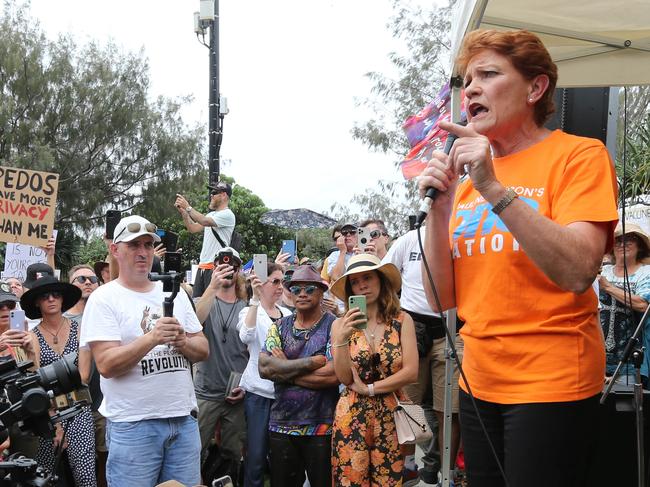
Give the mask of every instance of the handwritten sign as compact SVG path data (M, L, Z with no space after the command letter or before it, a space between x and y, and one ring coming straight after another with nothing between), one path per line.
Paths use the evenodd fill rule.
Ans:
M59 178L58 174L24 169L0 166L0 241L27 244L37 246L45 245L53 230Z
M47 263L47 255L45 250L39 247L17 243L7 243L6 250L4 272L2 272L2 279L14 277L24 281L26 277L26 270L29 265L36 263ZM53 230L53 235L56 240L57 230Z

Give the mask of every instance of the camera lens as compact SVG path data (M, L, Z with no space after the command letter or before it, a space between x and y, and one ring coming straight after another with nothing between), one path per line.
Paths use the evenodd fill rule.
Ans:
M57 395L67 393L79 388L82 384L78 368L75 362L77 359L77 353L70 353L49 365L38 369L39 381L40 385L47 390L52 390Z
M367 239L366 238L362 238L361 241L362 244L366 244L367 243Z

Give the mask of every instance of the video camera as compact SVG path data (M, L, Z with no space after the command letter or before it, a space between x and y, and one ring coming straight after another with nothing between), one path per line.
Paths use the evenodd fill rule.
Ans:
M3 393L0 399L0 440L4 441L9 435L8 428L15 424L23 431L27 431L44 438L53 438L55 431L54 424L65 419L70 419L77 415L88 402L87 387L82 383L77 364L77 353L72 353L51 364L33 372L27 371L33 366L33 362L27 361L17 363L12 357L0 361L0 388ZM48 476L38 465L36 461L16 454L0 464L0 486L36 486L55 485L57 478L53 473ZM57 413L51 416L49 412L53 404Z

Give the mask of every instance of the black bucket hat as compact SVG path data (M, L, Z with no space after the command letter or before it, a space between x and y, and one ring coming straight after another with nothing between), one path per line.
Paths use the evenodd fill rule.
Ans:
M35 282L39 279L46 276L54 276L54 272L53 268L49 265L45 263L35 263L28 266L26 270L26 277L23 283L23 287L30 289L35 286Z
M71 308L78 302L81 297L81 290L77 287L71 284L62 282L52 276L47 275L35 281L32 288L23 294L20 300L21 307L25 312L26 316L31 319L43 318L40 308L37 306L37 302L40 297L51 292L60 292L63 298L63 302L61 311L64 312Z

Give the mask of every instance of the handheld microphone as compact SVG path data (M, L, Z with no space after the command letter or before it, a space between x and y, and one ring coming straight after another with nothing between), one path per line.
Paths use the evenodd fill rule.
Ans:
M429 186L426 191L425 196L420 205L416 220L414 227L418 230L420 228L427 216L433 202L439 193L438 189ZM443 152L448 155L452 149L453 145L458 138L458 136L450 132L447 137ZM458 124L461 125L466 125L467 121L463 121Z

